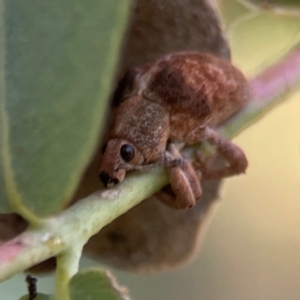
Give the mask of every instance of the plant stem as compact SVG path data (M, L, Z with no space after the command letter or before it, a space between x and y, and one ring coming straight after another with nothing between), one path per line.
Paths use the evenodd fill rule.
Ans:
M86 243L89 238L110 222L162 188L167 182L167 174L163 168L156 168L147 173L140 173L136 172L130 175L124 182L109 190L99 191L80 201L66 210L56 217L45 221L43 228L27 231L7 243L0 245L0 281L7 279L24 270L48 258L58 255L71 248L80 246Z
M81 256L83 246L77 245L77 246L70 248L57 257L56 280L55 300L69 300L69 281L78 271L79 263Z
M248 105L225 123L225 125L220 128L220 133L225 137L232 138L247 127L255 122L271 109L288 98L288 96L300 86L300 43L291 50L289 54L280 61L262 72L253 79L249 80L252 91L252 98Z

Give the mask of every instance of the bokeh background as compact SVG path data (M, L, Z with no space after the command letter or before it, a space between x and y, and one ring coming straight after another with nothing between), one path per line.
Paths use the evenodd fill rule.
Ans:
M112 270L121 284L128 287L133 299L144 300L162 299L185 300L287 300L300 300L300 115L300 91L291 92L286 101L278 106L234 140L246 153L249 161L249 167L246 175L225 180L221 193L221 201L216 210L208 231L203 249L193 262L176 270L148 276ZM298 43L300 38L300 16L276 15L270 11L250 11L241 4L233 0L220 0L219 4L232 49L233 62L241 68L250 78L278 60L294 45ZM15 300L27 292L23 274L19 275L0 285L0 299ZM39 277L38 288L45 293L52 293L54 286L53 276ZM82 265L94 266L96 263L83 258Z

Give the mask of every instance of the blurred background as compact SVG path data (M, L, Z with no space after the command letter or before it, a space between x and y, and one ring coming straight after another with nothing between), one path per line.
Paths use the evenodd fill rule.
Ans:
M225 180L221 192L221 201L216 210L208 231L203 249L192 263L173 271L147 276L112 270L120 283L128 287L133 299L146 300L160 299L187 300L253 300L283 300L300 300L300 117L300 91L292 93L284 103L279 105L254 125L246 130L234 140L245 152L249 161L249 167L246 175ZM232 49L233 62L250 78L281 58L300 39L300 17L283 14L275 14L270 11L254 11L233 0L219 1L223 19ZM19 275L0 285L1 299L14 300L26 293L26 286L23 275ZM52 276L38 278L38 288L45 293L53 292L54 280ZM96 263L83 258L81 266L94 266Z

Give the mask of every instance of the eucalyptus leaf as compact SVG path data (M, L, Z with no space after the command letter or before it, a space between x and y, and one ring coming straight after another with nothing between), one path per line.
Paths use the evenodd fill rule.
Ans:
M2 163L2 159L0 159L0 212L2 213L6 213L11 212L11 209L9 205L9 201L5 192L5 188L4 175L2 171L3 169ZM2 139L0 138L0 157L2 157L2 148L3 150L2 143ZM0 137L2 136L2 129L0 125ZM0 124L2 124L1 119L1 111L0 114Z
M130 9L130 1L114 0L54 0L50 1L28 0L24 1L2 0L0 6L0 48L1 87L0 106L0 145L1 149L0 174L0 212L7 212L7 198L9 198L12 209L29 219L35 215L44 216L58 212L67 204L99 138L101 125L104 121L108 98L111 91L114 73L118 59L120 48Z
M246 4L252 5L265 9L270 10L283 9L285 10L286 9L290 11L290 13L293 13L293 10L299 11L297 12L300 13L300 4L299 0L252 0L238 0L245 3Z
M129 300L126 289L120 288L117 284L115 279L106 271L99 269L88 269L77 274L71 279L69 288L70 290L70 300L87 300L91 299L96 300L116 300L125 299Z
M270 12L263 11L257 14L254 14L250 17L243 19L243 18L234 26L230 32L232 54L234 63L240 66L244 73L247 74L250 78L272 65L299 43L300 37L299 17L283 15L277 15Z

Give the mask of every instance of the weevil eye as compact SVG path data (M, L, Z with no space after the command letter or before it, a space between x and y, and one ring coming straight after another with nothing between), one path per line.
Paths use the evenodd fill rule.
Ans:
M121 147L120 152L122 158L125 162L129 162L134 158L135 152L134 148L130 145L126 144Z
M107 142L102 148L102 153L103 155L107 147Z

